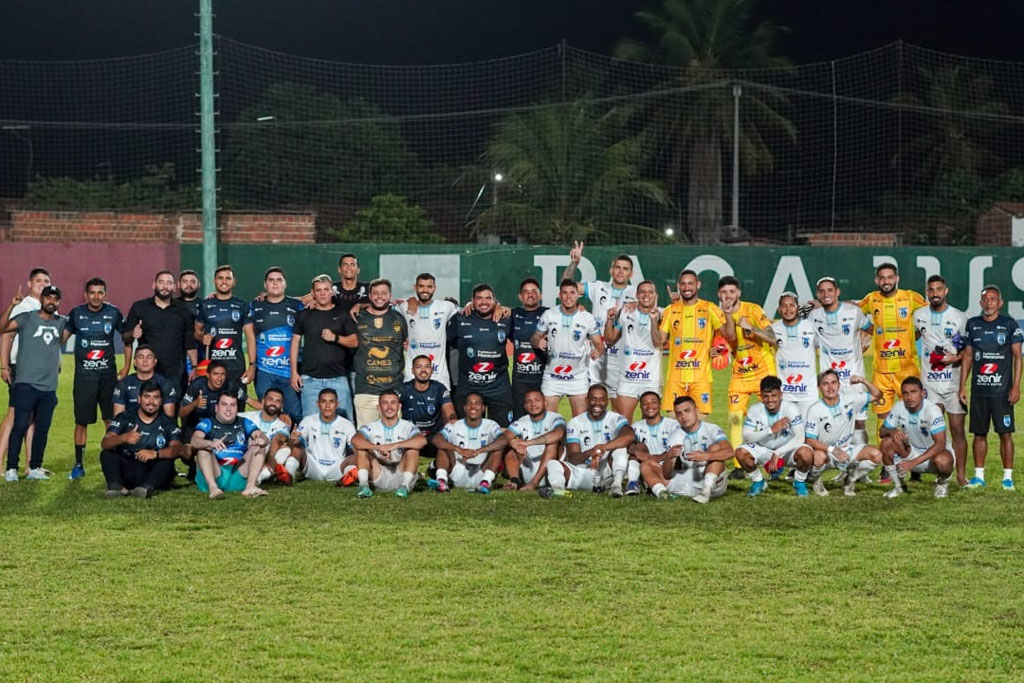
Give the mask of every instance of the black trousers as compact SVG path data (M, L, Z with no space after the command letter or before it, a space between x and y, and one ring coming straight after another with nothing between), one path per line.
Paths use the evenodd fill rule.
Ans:
M141 462L137 460L133 456L120 451L103 450L100 455L101 466L107 485L107 490L118 490L125 488L145 487L152 491L167 488L175 476L174 460L161 458L157 458L148 462Z

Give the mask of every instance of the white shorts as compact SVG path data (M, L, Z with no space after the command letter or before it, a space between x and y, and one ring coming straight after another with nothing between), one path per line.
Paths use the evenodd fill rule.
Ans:
M911 472L923 474L924 473L937 474L937 470L934 465L932 458L912 468ZM916 458L923 454L924 450L916 449L911 447L908 456L904 458L897 454L894 457L894 463L897 464L904 460L911 460Z
M627 381L620 377L616 393L620 396L634 398L638 398L646 392L653 392L661 396L662 387L658 383L654 382L640 383Z
M372 482L374 488L380 491L392 491L396 490L402 486L403 478L403 472L399 470L397 465L387 465L381 464L381 468L377 477Z
M318 460L307 454L303 473L306 479L318 481L323 481L336 482L342 477L341 466L341 460L325 465Z
M931 387L926 383L923 382L925 393L925 397L944 408L946 413L954 415L962 415L967 413L959 399L958 390L951 388L947 390L940 390L940 388Z
M757 466L762 466L769 462L773 451L781 458L786 466L792 466L792 456L798 449L804 447L804 444L799 444L788 449L778 449L774 450L758 444L750 443L744 443L737 447L737 449L742 448L750 453L753 457Z
M621 349L617 349L618 353L610 355L607 351L596 360L591 359L589 367L589 379L591 384L602 383L608 388L610 397L615 396L619 385L622 380L620 379L622 364Z
M806 419L807 413L810 407L813 406L816 400L804 401L795 401L787 400L784 396L783 403L787 403L796 407L801 417L802 421L806 424Z
M857 457L862 450L868 445L866 444L851 444L842 449L849 454L847 462L842 462L834 455L828 453L828 461L824 469L834 469L845 470L851 465L855 466L857 461Z
M612 485L614 478L612 463L615 459L619 460L624 470L628 459L627 449L617 449L610 454L604 456L596 470L588 464L575 465L565 461L559 461L568 469L570 473L566 480L566 489L587 490L592 490L597 482L603 489Z
M579 376L572 380L557 380L549 378L546 374L541 385L541 392L545 397L562 396L571 396L586 395L590 387L590 376L584 374L581 378Z
M705 466L691 466L683 470L677 470L668 481L668 491L674 495L692 498L701 493L703 489ZM726 475L722 474L717 476L712 489L712 498L718 498L726 493L728 483Z
M449 473L449 481L453 487L468 489L476 489L483 480L484 470L478 465L469 465L458 460Z

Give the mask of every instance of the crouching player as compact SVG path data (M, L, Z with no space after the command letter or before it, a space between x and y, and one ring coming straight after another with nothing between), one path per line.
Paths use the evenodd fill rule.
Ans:
M674 497L686 497L705 505L711 498L723 496L727 487L727 479L724 473L725 463L734 457L734 452L725 433L718 425L703 421L694 401L688 396L680 396L674 400L674 414L680 428L673 433L669 441L668 457L660 462L654 459L646 460L641 466L641 473L647 486L657 498L664 500Z
M305 478L317 481L339 482L346 473L356 470L355 458L348 455L356 431L352 423L343 416L337 414L338 398L335 389L328 387L320 390L318 397L318 414L305 417L293 432L291 439L294 466L301 467ZM293 465L286 461L286 467Z
M748 410L743 426L742 434L744 443L736 449L736 458L751 483L747 496L753 497L762 493L767 485L759 468L763 465L769 473L778 471L781 467L794 465L798 459L806 469L812 464L813 452L805 443L804 425L797 404L782 401L782 380L775 376L767 376L760 381L760 403L754 405ZM798 496L807 496L806 482L793 482Z
M426 445L426 439L414 424L399 417L401 403L398 394L391 390L386 390L378 396L378 409L381 415L380 419L361 426L353 437L351 442L356 455L357 476L359 485L358 498L371 498L374 492L370 487L371 481L374 488L381 491L393 491L398 498L407 498L415 480L420 452Z
M851 392L840 393L840 379L835 370L829 369L819 374L818 383L822 398L808 409L805 428L805 442L814 452L813 463L808 470L806 463L798 463L793 483L812 480L814 492L820 496L830 495L819 478L824 469L832 468L840 470L846 496L855 496L855 482L868 474L881 462L882 454L878 448L870 445L854 443L855 420L870 402L880 403L884 398L880 390L861 376L851 375L849 379L850 387L861 384L868 390L868 394Z
M504 433L509 445L504 457L505 470L509 480L505 489L531 491L537 489L546 473L547 463L559 459L562 454L562 445L566 432L566 424L562 415L547 410L544 396L538 388L526 391L524 401L525 415L512 423Z
M243 497L251 498L266 495L266 491L258 487L256 481L264 466L268 439L253 423L238 414L238 400L233 392L220 393L212 417L203 418L195 427L191 440L191 445L197 461L198 469L196 484L199 491L208 492L210 500L224 497L225 491L241 491Z
M608 391L602 384L591 386L586 396L587 410L569 421L567 428L565 460L551 460L546 467L549 486L537 492L543 497L564 496L567 489L591 490L598 494L610 487L610 497L617 498L624 496L623 483L627 467L628 457L627 448L634 442L635 436L625 417L607 409L609 400Z
M464 418L447 424L430 441L437 448L436 479L430 480L431 487L441 492L448 491L450 485L489 495L497 471L502 461L502 455L508 443L503 431L497 422L483 417L485 405L482 395L475 393L468 393L464 406Z
M883 463L893 482L893 488L885 494L885 498L895 498L905 493L905 486L902 476L909 472L937 474L934 497L946 498L948 494L948 482L954 466L954 459L946 443L946 426L942 410L933 402L924 398L922 382L916 377L907 377L901 384L901 401L896 403L880 430Z
M672 434L680 428L678 422L674 419L663 417L661 413L661 397L652 391L640 395L641 419L631 425L636 441L628 448L629 460L627 467L627 480L625 495L632 496L638 494L641 464L652 459L660 463L666 458Z

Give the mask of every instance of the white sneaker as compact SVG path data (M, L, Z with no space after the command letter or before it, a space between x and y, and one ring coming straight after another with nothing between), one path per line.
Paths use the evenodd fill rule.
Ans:
M938 499L944 499L948 497L948 482L946 483L936 484L934 493L934 497Z
M695 502L701 504L707 504L710 500L710 494L703 490L698 494L691 499Z
M37 468L33 469L30 469L26 477L27 480L47 480L50 478L46 472L41 468Z
M5 472L5 482L18 482L19 480L17 469L10 469Z
M829 493L822 481L819 479L814 482L814 483L812 488L815 494L821 497L828 497Z
M610 488L610 497L615 498L621 498L624 494L623 489L621 484L616 484L612 483L614 484Z
M843 487L843 491L844 495L848 497L852 497L856 496L855 487L855 481L848 477L847 482Z
M904 489L901 487L894 487L883 495L883 497L889 499L897 498L905 493Z

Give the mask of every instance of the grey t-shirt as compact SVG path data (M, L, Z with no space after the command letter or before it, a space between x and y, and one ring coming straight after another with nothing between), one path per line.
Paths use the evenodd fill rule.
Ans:
M61 337L68 321L67 317L56 314L49 320L43 319L39 310L19 314L12 319L18 324L19 352L15 384L28 384L42 391L57 391L61 358Z

